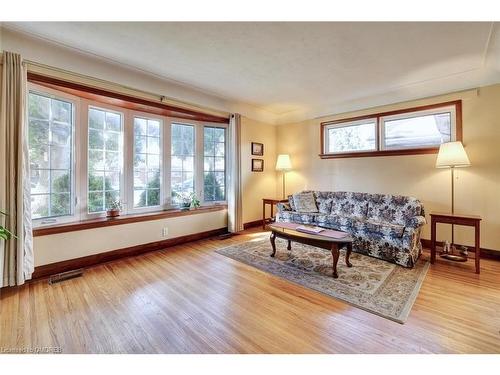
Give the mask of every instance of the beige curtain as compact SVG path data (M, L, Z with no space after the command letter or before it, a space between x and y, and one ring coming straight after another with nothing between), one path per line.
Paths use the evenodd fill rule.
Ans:
M238 114L232 114L230 118L229 129L229 144L230 152L228 160L229 164L228 187L228 229L232 234L243 230L242 209L241 175L241 116Z
M30 198L27 124L25 123L27 74L20 55L4 51L2 67L0 98L0 208L9 214L5 221L7 228L16 234L17 238L6 241L0 241L0 258L2 259L0 271L0 286L13 286L23 284L26 280L30 279L34 269Z

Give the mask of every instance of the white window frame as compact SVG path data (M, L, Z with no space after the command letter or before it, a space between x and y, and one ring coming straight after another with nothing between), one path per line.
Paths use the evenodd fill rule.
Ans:
M201 165L201 169L202 175L200 180L201 182L201 189L200 200L204 206L212 206L226 204L227 202L227 198L228 170L228 155L229 151L228 138L228 127L226 124L214 123L203 123L201 132L202 136L202 147L201 158L202 156ZM224 186L224 195L225 199L220 201L205 201L204 192L204 154L204 127L221 128L225 129L225 152L224 157L225 161L224 170L225 177Z
M200 123L197 121L190 121L185 119L169 118L169 144L168 153L169 165L168 173L169 177L168 182L168 206L171 210L179 207L173 204L171 195L172 191L171 186L171 140L171 136L172 124L181 125L192 126L194 130L194 160L193 181L193 190L197 197L201 197L200 184L198 183L199 179L199 173L200 169L199 162L200 149L203 153L203 134L200 138ZM200 139L201 141L201 149L200 146Z
M57 90L29 83L28 88L28 96L30 92L44 96L70 102L73 107L72 150L72 198L73 202L72 215L61 216L53 218L32 219L34 227L41 227L73 222L89 219L105 217L107 212L89 213L87 205L88 201L88 171L89 109L94 108L121 115L121 122L123 146L122 153L122 172L120 178L120 198L124 206L122 215L146 213L179 208L171 201L171 133L172 123L193 126L195 135L194 162L194 191L203 206L213 206L227 203L228 160L229 153L228 134L228 125L224 124L189 120L152 114L148 112L134 110L82 98ZM133 197L134 117L138 117L160 121L160 171L161 175L160 198L161 206L134 208ZM205 127L225 128L225 201L204 201L204 131Z
M175 205L172 205L171 196L171 187L170 183L171 167L170 163L171 161L171 128L172 124L189 125L194 126L195 134L194 189L194 191L200 201L201 205L206 207L227 204L228 162L229 145L228 144L228 128L227 124L216 123L196 121L176 118L168 118L169 122L168 130L169 134L164 138L168 138L168 150L165 154L168 154L168 173L164 173L168 176L168 192L166 192L167 203L167 207L171 209L179 208ZM204 196L204 127L214 127L226 129L225 134L225 200L221 201L205 201Z
M31 93L71 103L73 108L72 115L72 141L71 148L72 152L71 169L72 167L71 180L72 215L33 219L32 224L34 228L78 221L80 218L80 211L81 203L79 198L80 194L80 181L77 168L77 162L81 149L80 144L76 140L81 130L79 124L80 98L67 93L55 90L31 83L28 83L28 88L26 98L26 103L29 103L29 94ZM29 106L26 107L26 121L29 121Z
M409 119L439 114L450 113L451 141L456 141L456 109L454 105L449 106L446 106L423 110L418 111L401 113L393 115L383 116L380 117L379 135L380 141L380 150L399 150L418 149L439 147L439 144L433 145L419 145L408 147L399 147L395 148L393 147L387 148L385 142L385 125L386 121Z
M127 213L132 214L147 212L157 212L169 208L169 203L166 198L165 171L166 161L166 146L170 145L170 141L166 143L165 135L171 133L165 129L169 126L169 119L166 117L136 110L128 110L125 122L125 143L127 143L129 152L125 157L125 168L128 169L127 174L130 177L128 181L125 181L127 193L126 195L127 207ZM136 117L160 122L160 204L156 206L140 207L134 208L134 155L135 151L134 144L134 119Z
M334 123L326 125L323 130L324 132L323 136L324 138L324 148L323 153L325 154L332 155L343 154L358 153L373 152L378 150L378 140L379 135L377 129L377 117L370 117L364 119L349 121ZM374 148L359 150L335 151L329 151L329 138L328 134L330 129L336 129L348 127L352 127L369 124L373 121L375 138L375 143Z
M127 171L125 165L125 161L128 150L128 146L125 140L126 125L125 120L128 110L123 108L90 100L82 99L81 102L82 107L80 120L83 134L80 142L81 144L82 150L80 162L80 174L82 175L81 184L81 199L82 203L81 210L81 216L82 220L102 217L106 217L106 211L91 213L88 212L88 132L89 128L88 119L88 113L91 108L116 113L121 115L122 138L123 143L122 158L122 173L120 177L120 199L124 206L123 212L128 213L128 206L126 200L126 181L128 181Z

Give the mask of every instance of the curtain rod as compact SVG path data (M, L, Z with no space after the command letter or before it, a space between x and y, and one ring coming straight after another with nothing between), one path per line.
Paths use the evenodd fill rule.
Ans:
M44 69L58 73L60 73L88 80L114 87L141 94L156 97L159 102L166 103L170 102L176 105L184 107L187 109L195 108L201 111L216 113L219 115L228 117L230 114L229 112L217 110L202 106L197 105L163 95L132 87L98 78L63 69L26 59L23 59L23 63L29 70L30 66ZM4 59L0 59L0 63Z

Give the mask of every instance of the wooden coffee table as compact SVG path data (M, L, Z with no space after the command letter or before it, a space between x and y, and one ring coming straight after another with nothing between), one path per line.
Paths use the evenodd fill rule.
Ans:
M268 226L272 233L271 232L270 240L273 251L270 256L274 257L276 253L276 248L275 241L276 237L284 239L288 241L287 249L291 251L291 241L296 242L324 249L331 251L333 259L333 277L338 279L337 266L341 248L346 247L346 263L347 267L353 267L349 260L352 250L352 244L353 240L349 234L344 237L339 239L313 234L306 233L291 229L279 227L274 224Z

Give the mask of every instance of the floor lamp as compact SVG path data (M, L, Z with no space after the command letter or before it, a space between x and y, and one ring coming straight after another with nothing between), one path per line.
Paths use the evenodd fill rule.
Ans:
M451 172L451 213L454 214L454 178L455 180L454 171L456 167L466 167L470 166L470 162L463 146L459 140L455 142L450 142L441 144L436 162L436 168L450 168ZM452 254L443 254L443 257L453 260L460 261L464 261L463 257ZM454 248L454 225L452 224L451 248Z
M292 168L290 158L288 154L280 154L277 159L276 168L277 171L281 171L282 173L282 185L283 183L282 192L282 199L285 199L285 180L286 172L291 170Z

